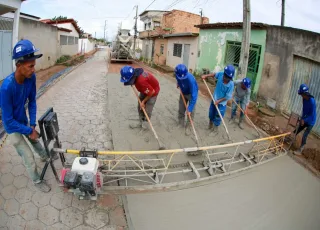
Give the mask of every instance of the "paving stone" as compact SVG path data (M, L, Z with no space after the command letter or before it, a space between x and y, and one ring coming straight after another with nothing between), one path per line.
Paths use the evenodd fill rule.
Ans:
M4 205L4 210L7 214L11 216L11 215L15 215L19 213L19 209L20 207L18 202L14 199L9 199L8 201L7 199Z
M88 149L94 149L103 150L104 148L104 144L101 142L95 142L91 143L88 143Z
M46 230L68 230L71 228L69 228L63 224L61 223L57 223L53 225L46 228Z
M118 226L112 225L107 225L109 226L105 226L99 229L100 230L120 230L120 229L116 227Z
M2 210L0 210L0 227L6 227L7 222L8 218L8 215Z
M14 176L10 173L7 173L2 175L0 180L3 186L6 186L12 184L14 180Z
M18 155L16 156L12 156L11 161L12 165L17 165L22 164L22 158Z
M5 200L2 196L1 194L0 197L0 210L3 209L4 206Z
M32 195L33 197L34 192L27 188L24 188L20 189L16 192L15 197L15 198L18 202L22 204L25 203L30 202L32 199Z
M20 189L26 187L28 183L29 179L26 176L22 175L21 176L15 177L14 180L13 184L14 184L16 188Z
M110 217L110 223L118 226L126 226L126 220L123 209L122 207L118 207L113 210L111 210L109 216L110 214L109 219Z
M53 178L46 181L46 182L51 189L50 193L54 194L59 193L63 191L63 189L56 180L57 179Z
M53 206L48 205L39 209L39 219L44 223L47 225L52 225L57 222L59 221L59 211L52 207Z
M82 225L80 226L79 226L75 228L72 229L74 230L94 230L94 228L88 226Z
M9 185L5 187L1 190L1 196L2 194L3 198L8 199L14 198L15 194L16 194L17 190L13 185Z
M118 198L116 195L102 194L104 195L99 195L97 202L97 205L99 208L108 209L117 207L119 205Z
M71 207L72 204L73 194L71 193L60 192L55 194L51 197L50 204L55 208L59 210L64 209L70 207Z
M82 224L83 224L83 214L76 208L70 207L66 209L65 209L60 212L60 218L61 222L71 228L77 227L78 226Z
M11 173L15 176L19 176L24 174L25 170L25 166L21 164L19 165L15 165L11 171Z
M33 181L29 179L27 186L28 189L34 192L37 192L38 190L34 185Z
M46 229L46 227L41 221L37 220L33 220L26 222L25 230L42 230Z
M112 141L107 141L103 143L104 145L104 149L107 150L113 150L114 149Z
M95 208L85 213L84 218L86 224L96 229L100 228L108 224L109 220L108 211L100 209Z
M38 207L42 207L48 205L50 201L50 199L52 195L52 193L44 193L40 191L36 191L38 192L35 192L32 198L32 202Z
M82 211L86 211L91 209L94 208L94 207L96 203L95 201L85 200L80 200L75 196L73 196L72 205L72 207L74 207Z
M1 155L0 162L1 164L8 163L10 162L12 157L11 156L9 153L5 152L4 151Z
M11 172L9 171L11 171L13 167L11 163L3 163L5 164L0 164L0 171L2 174L9 173Z
M36 219L38 214L38 209L33 203L29 202L28 203L22 204L20 209L19 213L24 219L28 221Z
M17 215L9 217L7 222L7 226L9 229L10 230L24 230L25 228L26 222L21 216Z

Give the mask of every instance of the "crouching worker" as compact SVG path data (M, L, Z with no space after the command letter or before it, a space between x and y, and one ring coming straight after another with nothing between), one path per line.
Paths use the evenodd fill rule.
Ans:
M36 115L37 111L36 96L36 80L35 69L36 59L40 58L42 54L35 55L34 53L38 51L29 40L20 40L15 46L13 50L13 58L16 64L16 71L5 78L1 87L1 101L2 119L5 129L8 134L8 143L14 146L17 152L21 157L26 169L36 188L44 192L50 192L50 187L45 182L40 180L40 176L37 170L37 166L34 158L33 149L37 152L41 158L42 161L46 161L48 158L44 148L38 140L39 136L35 129L36 125ZM28 122L25 106L28 99L28 109L30 122ZM56 154L53 159L59 159Z
M241 80L235 80L234 83L235 86L234 101L232 105L232 112L230 122L234 122L236 115L238 104L242 110L240 111L239 124L239 128L243 129L243 125L242 124L244 117L244 113L242 111L245 111L246 111L246 108L250 101L251 89L251 80L248 78L244 78Z
M176 66L175 70L175 74L177 82L177 88L180 88L187 104L187 110L182 97L180 93L178 119L178 121L180 126L185 127L185 112L187 115L187 123L186 128L190 127L190 122L188 116L191 115L192 119L194 118L195 108L198 96L198 85L194 77L191 73L189 73L187 68L184 64L180 64Z
M211 130L212 128L214 132L218 132L218 127L219 127L221 123L221 119L216 107L217 106L221 114L222 118L224 117L226 109L227 101L231 99L234 88L234 84L233 79L235 73L235 69L233 65L229 65L225 67L223 72L218 72L216 73L214 72L210 74L204 75L203 74L202 79L205 79L209 77L213 77L217 79L216 87L213 96L215 100L215 106L213 100L211 103L209 110L209 125L208 129Z
M134 68L130 66L125 66L120 70L121 77L120 81L126 86L130 86L135 85L136 88L140 93L139 97L141 101L141 107L138 101L139 124L130 124L130 128L137 128L148 129L148 122L143 112L142 107L145 108L146 112L150 119L151 119L152 112L158 96L160 89L159 83L157 79L150 73L145 71L141 68Z
M301 84L298 93L302 98L303 100L303 107L301 120L299 125L294 132L294 133L299 134L302 130L306 129L303 135L302 142L300 147L299 150L295 151L296 156L297 155L302 155L303 150L307 140L307 138L312 129L316 122L316 103L314 98L309 92L309 87L305 84Z

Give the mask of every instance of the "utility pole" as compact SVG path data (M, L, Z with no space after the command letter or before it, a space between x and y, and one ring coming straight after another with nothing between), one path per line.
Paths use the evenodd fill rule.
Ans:
M285 0L282 0L282 4L281 19L281 26L284 26L285 22Z
M200 24L203 24L203 19L202 21L203 14L203 10L204 9L200 8L200 16L201 16L200 20Z
M106 28L106 24L107 20L105 20L104 29L104 43L106 41L105 36Z
M250 0L243 0L243 26L241 50L240 58L239 69L238 75L242 78L246 77L248 64L249 56L250 44L251 24Z
M136 10L135 22L134 29L134 41L133 52L135 55L136 45L137 31L137 26L138 12L138 5L135 6Z

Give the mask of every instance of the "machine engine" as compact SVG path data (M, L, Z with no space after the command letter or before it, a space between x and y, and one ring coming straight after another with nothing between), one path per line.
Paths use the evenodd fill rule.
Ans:
M68 192L72 192L80 198L78 199L86 199L97 200L97 194L100 190L102 186L102 174L98 170L99 162L96 158L90 157L76 157L72 165L71 169L62 169L61 174L61 182L65 188Z

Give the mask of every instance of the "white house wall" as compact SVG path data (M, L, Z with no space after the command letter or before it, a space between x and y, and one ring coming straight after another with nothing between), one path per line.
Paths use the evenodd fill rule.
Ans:
M198 45L198 37L173 37L168 39L167 54L166 64L171 67L175 69L176 65L181 64L183 63L184 45L185 44L190 44L189 62L188 69L190 69L195 70L196 66L197 59ZM173 50L174 44L182 44L182 52L181 57L179 57L173 56Z
M95 43L90 41L89 39L85 38L83 39L79 39L78 46L78 53L81 53L82 54L90 52L94 50L95 48Z
M43 53L43 57L37 60L36 66L36 70L45 69L55 64L55 63L59 56L58 51L57 28L53 26L43 23L39 21L30 20L25 18L20 18L19 29L19 40L24 39L28 39L34 44L36 48L40 49L39 53Z
M58 31L58 36L59 44L60 49L59 50L60 56L64 55L68 55L72 56L77 54L78 52L78 46L79 42L78 40L78 44L70 45L61 45L60 39L60 35L71 36L80 38L79 37L79 35L77 31L76 31L71 23L67 24L66 22L66 24L58 24L58 27L62 27L68 29L71 28L73 28L73 30L72 32ZM71 26L67 26L67 25L71 25ZM70 27L68 28L66 27Z
M152 56L152 52L153 40L144 39L143 41L142 39L142 52L141 56L146 59L151 60ZM148 45L148 49L147 51L147 47Z

